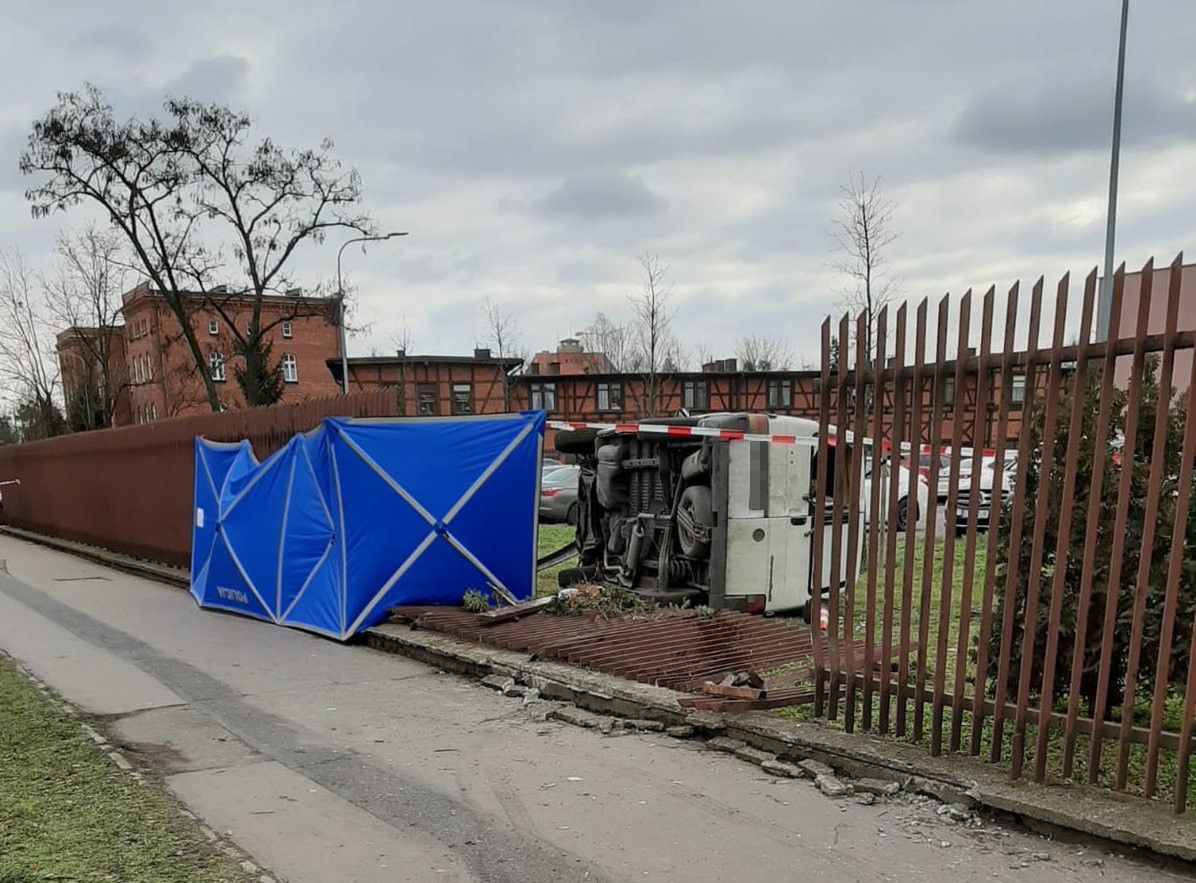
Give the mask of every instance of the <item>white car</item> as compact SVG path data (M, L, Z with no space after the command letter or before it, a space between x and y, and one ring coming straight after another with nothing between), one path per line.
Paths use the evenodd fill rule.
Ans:
M1002 474L1000 498L994 501L995 459L987 458L982 466L978 484L977 509L975 515L977 529L983 531L989 528L994 509L998 509L1002 502L1012 495L1015 484L1015 460L1008 461ZM965 533L971 518L969 507L972 484L972 475L966 477L961 476L956 497L956 503L953 521L956 535L960 536Z
M910 471L904 466L898 465L899 472L898 476L899 488L898 492L896 522L898 531L907 530L909 513L907 505L909 494ZM924 477L915 473L916 483L916 494L913 514L915 526L924 524L929 505L929 485ZM882 527L886 522L891 481L891 459L885 459L879 466L880 477L879 502ZM872 474L871 454L865 453L863 468L864 474L861 491L861 506L866 524L871 518Z

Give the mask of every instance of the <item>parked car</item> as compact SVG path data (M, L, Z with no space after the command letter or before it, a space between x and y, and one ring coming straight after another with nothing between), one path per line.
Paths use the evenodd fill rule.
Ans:
M898 465L899 496L897 502L896 522L898 531L905 531L908 526L908 518L912 513L915 527L923 522L928 509L929 499L929 486L925 477L919 471L916 481L916 493L913 512L908 509L910 473L905 462ZM864 523L868 524L871 518L872 470L871 455L866 449L863 462L864 478L861 490L861 507L864 514ZM882 462L879 469L880 475L879 503L882 528L886 523L891 476L889 459Z
M949 461L945 454L935 455L927 452L919 455L917 459L917 471L923 478L929 481L932 462L936 455L939 460L939 469L941 470L949 466ZM911 457L907 454L902 460L901 465L908 469L911 464Z
M1000 494L993 494L996 475L996 458L985 458L980 470L978 482L977 508L975 520L977 529L983 531L989 528L993 511L1012 495L1015 484L1016 459L1012 459L1006 462L1002 475ZM970 474L965 477L961 474L956 496L956 503L953 521L956 536L964 535L968 527L971 513L969 507L974 477Z
M539 516L542 521L554 521L576 524L578 516L578 486L581 467L574 465L564 465L544 472L541 481Z
M541 463L542 475L552 470L557 469L566 464L556 458L543 457Z

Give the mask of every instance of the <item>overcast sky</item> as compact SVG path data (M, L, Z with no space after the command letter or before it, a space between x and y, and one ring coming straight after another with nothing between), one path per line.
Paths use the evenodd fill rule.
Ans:
M355 353L389 349L388 337L406 321L415 352L466 352L485 334L480 306L487 296L508 302L519 319L524 346L532 353L585 326L597 309L623 320L640 271L635 256L649 251L671 266L679 335L686 343L729 356L738 337L752 331L786 337L797 355L816 359L818 322L836 307L846 281L835 274L831 229L840 187L854 170L879 176L897 205L892 263L909 298L1092 269L1102 255L1119 0L844 0L837 2L499 0L414 2L152 2L57 3L5 1L0 18L0 246L21 248L34 266L47 266L57 232L83 222L84 212L31 219L15 163L32 121L52 104L56 92L95 82L123 112L153 112L167 94L215 99L249 111L262 134L296 147L333 137L341 159L362 171L367 207L383 229L410 230L409 238L345 254L374 331L352 343ZM1132 265L1196 246L1196 4L1189 0L1135 0L1131 10L1117 254ZM335 243L305 257L301 270L308 285L335 275Z

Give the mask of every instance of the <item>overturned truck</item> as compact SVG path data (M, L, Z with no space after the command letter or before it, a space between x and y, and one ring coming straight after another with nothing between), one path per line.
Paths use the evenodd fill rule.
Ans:
M808 442L819 431L816 420L749 413L720 413L656 420L640 425L597 430L589 428L560 432L555 439L558 452L576 457L581 467L578 492L579 514L576 530L579 564L559 574L562 587L585 581L617 584L663 603L691 603L754 613L809 613L811 597L829 590L832 507L829 503L823 537L813 536L817 447ZM733 438L737 433L795 436L806 443L784 444ZM729 430L725 439L686 432L686 428ZM814 574L814 542L823 542L822 573ZM826 475L834 475L833 463L827 463Z

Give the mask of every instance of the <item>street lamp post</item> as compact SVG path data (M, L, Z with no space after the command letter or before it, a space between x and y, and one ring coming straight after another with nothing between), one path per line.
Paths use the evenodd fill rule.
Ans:
M337 254L337 274L340 326L339 330L342 374L342 392L347 395L349 391L349 380L347 358L346 314L345 295L341 268L343 251L351 244L387 240L409 234L405 232L392 232L382 235L369 235L352 238L341 245Z
M1118 57L1114 103L1113 125L1104 262L1104 275L1098 305L1098 339L1107 339L1114 331L1110 328L1111 314L1114 254L1122 112L1123 88L1126 46L1126 38L1129 0L1122 0Z

